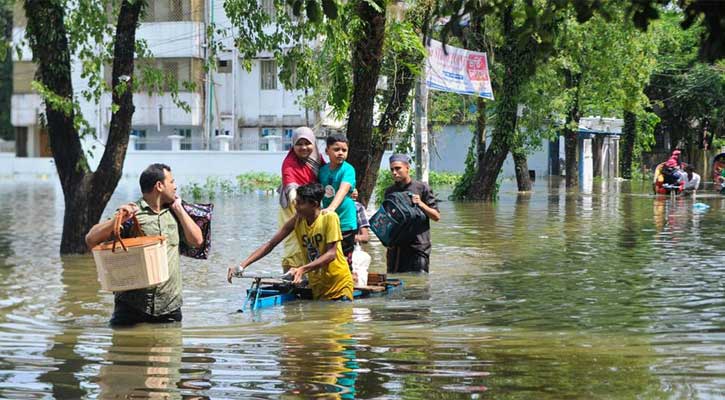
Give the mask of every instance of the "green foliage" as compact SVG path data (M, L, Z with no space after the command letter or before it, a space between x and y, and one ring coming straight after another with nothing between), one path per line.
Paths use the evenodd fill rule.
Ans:
M273 193L281 183L281 178L279 175L263 172L251 172L238 175L236 178L236 183L232 180L211 176L206 178L205 183L191 182L181 188L182 197L191 197L194 201L207 200L212 200L219 196L226 197L249 193L255 191L261 191L267 193Z
M476 105L476 97L474 97L455 93L436 91L429 91L429 122L431 125L431 132L438 132L444 127L450 125L463 125L470 124L475 122L475 113L471 113L469 109L471 105Z
M374 192L374 198L376 202L376 205L380 205L384 198L384 192L386 188L390 186L394 183L391 172L388 170L379 170L378 175Z
M273 191L277 189L281 184L281 178L279 175L262 172L253 172L242 174L237 176L237 181L240 192L249 192L254 190Z
M429 185L433 188L449 187L458 185L461 179L462 175L457 173L431 171L429 174ZM395 183L389 170L379 170L374 193L375 200L377 205L381 204L384 197L384 190ZM410 174L412 177L415 173L414 169L410 168Z
M649 152L655 143L655 128L660 122L660 118L655 113L644 111L637 115L637 133L635 139L634 153L633 158L638 160L644 152Z
M196 202L200 201L204 196L204 190L201 185L195 182L192 182L187 185L183 186L180 191L184 197L190 196Z
M476 145L476 139L474 135L469 146L465 162L465 169L463 174L456 184L455 184L451 199L456 200L464 200L467 198L474 180L476 172L476 156L477 152Z
M654 178L654 174L652 170L644 170L639 159L634 159L632 164L631 179L633 181L649 182L653 182Z
M429 185L432 187L441 187L456 186L461 179L462 174L450 172L442 172L430 171L429 176Z
M671 140L670 145L683 146L690 148L703 148L703 143L714 144L715 139L725 134L725 63L713 65L704 64L698 61L697 46L703 28L697 24L684 31L680 25L683 20L683 15L676 12L668 12L652 27L657 39L656 67L651 81L645 91L651 100L652 110L660 117L661 123L656 129L661 132L668 132Z

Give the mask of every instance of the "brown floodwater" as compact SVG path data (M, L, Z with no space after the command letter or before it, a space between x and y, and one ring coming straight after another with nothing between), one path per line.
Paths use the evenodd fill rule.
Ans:
M441 202L442 222L432 224L433 252L430 275L401 275L406 287L396 295L341 304L298 302L275 308L239 313L247 281L225 282L226 270L272 234L276 226L277 199L260 193L217 198L213 230L213 250L209 261L182 260L184 292L184 322L176 325L143 325L128 329L111 329L107 324L114 302L111 294L100 290L91 256L60 257L58 253L64 200L56 181L0 180L0 398L25 398L362 398L403 399L725 398L725 251L724 240L725 198L713 193L674 200L648 195L646 186L632 188L627 182L595 183L593 194L567 193L557 182L538 181L533 194L517 196L511 183L505 183L497 204ZM123 180L109 206L108 215L121 203L139 196L135 181ZM373 257L372 271L384 271L383 247L375 241L366 247ZM251 268L260 273L277 273L278 251ZM705 213L692 208L695 201L710 205Z

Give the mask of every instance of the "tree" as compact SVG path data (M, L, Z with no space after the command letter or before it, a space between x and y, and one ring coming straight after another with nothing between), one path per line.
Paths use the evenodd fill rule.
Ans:
M101 42L107 28L107 18L104 8L83 1L79 2L76 11L69 12L67 2L46 0L25 0L24 6L28 21L27 38L33 53L33 60L38 66L35 88L41 93L45 103L45 118L49 134L51 148L64 195L65 205L63 230L60 249L61 254L87 252L84 235L99 219L121 176L134 107L132 101L132 86L134 79L134 53L136 42L135 33L145 2L124 0L120 3L113 44L113 60L112 87L113 113L106 147L97 170L91 173L81 142L84 126L74 94L71 78L71 59L77 51L82 56L89 56L93 50L86 40L92 38Z
M652 59L654 44L651 39L651 34L639 32L621 11L621 4L612 1L607 8L603 8L599 11L607 17L598 14L585 23L579 23L571 19L560 38L558 63L564 78L564 90L567 106L564 112L565 116L564 132L566 153L566 187L577 186L577 156L578 130L580 119L583 115L619 115L624 109L625 121L622 144L626 150L631 139L633 145L635 136L634 125L630 128L627 124L633 122L627 113L642 113L649 101L642 95L642 90L650 75L653 66ZM627 152L623 151L623 160L627 158Z
M369 137L360 130L351 129L355 108L350 108L348 120L348 136L351 140L350 162L356 169L357 185L362 203L367 203L374 191L385 147L396 137L404 121L403 115L410 110L411 98L410 94L421 71L423 61L426 53L421 36L423 21L430 16L430 3L419 2L410 9L402 21L391 20L387 23L383 49L383 57L379 75L385 77L388 83L387 87L375 97L379 107L383 110ZM353 137L356 141L369 142L369 147L353 146ZM371 124L375 122L371 114ZM353 106L356 99L353 95Z
M697 43L702 34L703 27L695 25L686 30L680 28L684 18L682 14L675 12L668 12L653 26L657 41L656 65L650 81L645 90L654 112L659 117L660 122L655 129L659 136L668 141L666 148L685 147L687 159L694 161L695 150L709 148L719 143L725 132L725 68L722 63L717 65L711 65L698 61Z
M472 1L465 2L463 9L457 2L446 2L438 11L438 15L452 15L449 23L444 27L443 38L449 33L459 35L463 34L459 24L465 13L477 17L485 16L497 25L498 39L496 49L496 61L501 64L502 74L497 78L503 81L498 89L496 105L496 115L490 144L486 149L482 160L478 163L476 173L470 188L469 198L493 201L496 194L496 181L504 161L513 146L518 146L516 140L517 112L523 88L540 64L549 58L553 49L553 37L557 25L562 18L568 5L560 2L546 2L535 6L532 2L522 1L512 1L490 5ZM520 162L520 152L517 156Z
M11 122L11 102L13 90L13 68L12 53L6 45L6 43L11 43L12 39L13 17L12 4L4 4L0 3L0 29L5 40L0 40L0 139L11 140L14 138L14 129Z
M374 102L376 95L376 88L383 62L385 30L385 20L386 2L382 0L355 0L355 13L361 22L360 30L352 45L353 90L347 120L347 135L350 145L349 162L355 167L357 182L363 202L367 202L372 192L377 175L377 169L373 169L375 164L371 150L373 146L373 122Z

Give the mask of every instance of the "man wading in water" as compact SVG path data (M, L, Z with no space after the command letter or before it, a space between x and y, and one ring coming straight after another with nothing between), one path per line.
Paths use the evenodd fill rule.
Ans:
M179 247L180 240L184 240L190 247L200 247L203 243L203 236L201 230L184 209L181 203L181 199L176 196L176 184L169 166L162 164L152 164L143 171L140 177L142 196L137 202L124 205L119 208L119 212L126 211L128 221L135 213L141 229L146 236L164 236L166 240L169 276L168 280L158 285L148 288L118 292L114 292L114 311L110 323L115 326L132 325L139 323L164 323L181 321L182 283L179 261L180 256ZM86 236L86 243L89 249L112 237L114 218L92 227ZM127 233L122 231L122 237L126 237Z

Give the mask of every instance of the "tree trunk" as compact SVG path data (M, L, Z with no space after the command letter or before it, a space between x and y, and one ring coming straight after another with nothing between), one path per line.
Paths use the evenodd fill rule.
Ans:
M50 139L50 144L65 200L64 224L60 249L61 254L83 253L87 251L85 244L85 234L99 219L121 176L133 111L131 83L133 79L135 38L139 15L145 2L141 1L134 2L122 1L115 37L112 84L114 88L119 84L119 76L128 75L128 90L112 93L113 103L119 107L112 117L108 140L97 171L91 174L81 144L79 133L74 126L74 111L65 111L47 100L45 113ZM25 8L28 19L27 35L33 54L33 59L38 65L38 80L54 94L67 101L73 101L73 91L71 77L71 59L64 19L64 8L62 4L51 0L25 0Z
M368 201L374 189L380 162L373 159L374 154L373 121L374 104L377 84L383 59L383 47L385 31L385 3L381 0L372 0L384 11L378 12L365 1L357 0L355 10L363 25L362 31L353 44L352 66L353 70L353 92L348 114L347 134L350 150L348 160L356 170L357 187L362 200Z
M577 158L578 136L578 128L581 115L580 108L580 85L581 73L574 73L569 70L564 70L565 80L566 89L576 89L574 92L574 98L569 106L567 113L564 131L565 143L565 172L566 176L565 181L567 189L578 186L578 165Z
M379 125L377 129L377 134L373 135L369 157L370 157L370 163L364 179L360 181L357 186L360 200L363 204L367 205L374 191L386 144L393 139L396 133L400 118L407 107L411 91L416 81L416 78L412 71L405 65L399 64L396 68L394 81L384 95L385 103L385 110L381 117Z
M490 144L485 151L483 158L479 163L478 168L469 192L469 198L478 200L493 201L497 195L497 179L510 148L511 144L511 139L515 133L517 105L517 100L521 85L521 78L513 76L515 68L509 68L510 73L503 83L497 106L498 112Z
M632 112L624 110L624 124L622 129L621 150L621 160L620 169L622 178L631 179L632 175L632 163L635 139L636 131L636 115Z
M14 128L11 122L11 102L13 90L13 78L12 80L13 71L12 48L6 48L4 58L0 60L0 139L10 140L14 140ZM10 5L4 8L0 8L0 18L2 18L0 25L4 27L4 38L7 43L12 43L13 15L13 9Z
M528 171L528 166L526 154L523 152L515 150L511 152L514 162L515 166L515 173L517 182L518 192L528 192L532 190L532 183Z
M487 125L486 104L483 98L478 97L477 100L477 110L476 125L475 140L477 160L477 165L481 165L484 161L486 150L486 131Z
M593 177L603 177L603 166L604 158L602 152L604 141L604 137L601 135L593 135L592 140L593 166Z
M498 193L497 179L503 164L511 147L516 128L518 99L521 88L527 77L525 72L530 66L526 57L531 49L526 48L526 44L518 43L517 39L513 33L513 9L510 5L503 14L503 35L505 42L498 55L499 61L504 65L504 77L497 103L497 115L490 144L485 151L483 158L479 163L478 168L469 192L469 198L479 200L494 201Z

